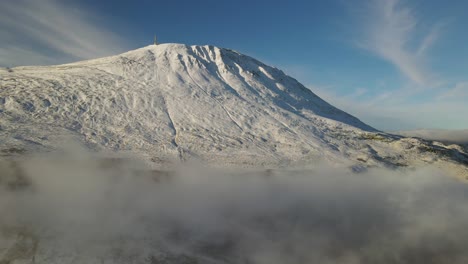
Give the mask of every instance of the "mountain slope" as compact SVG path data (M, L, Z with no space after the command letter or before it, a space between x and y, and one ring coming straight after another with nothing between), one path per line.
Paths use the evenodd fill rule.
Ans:
M380 133L356 118L328 104L298 82L281 71L235 51L209 46L189 46L178 44L151 45L116 56L63 65L46 67L22 67L0 71L0 94L1 128L0 135L5 153L26 151L59 149L63 136L72 136L90 148L98 150L108 150L138 154L158 163L174 160L200 159L217 164L244 164L253 165L286 163L322 159L336 161L355 160L359 155L364 156L359 162L388 164L387 155L396 160L401 150L399 146L389 147L390 142L402 141L401 138ZM402 161L393 161L389 164L407 163L406 155ZM376 136L384 139L374 144ZM426 144L418 140L417 145ZM378 146L384 140L386 145Z

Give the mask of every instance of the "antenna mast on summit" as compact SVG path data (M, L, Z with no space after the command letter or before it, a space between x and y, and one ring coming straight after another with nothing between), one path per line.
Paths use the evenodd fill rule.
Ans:
M158 45L156 35L154 37L154 45Z

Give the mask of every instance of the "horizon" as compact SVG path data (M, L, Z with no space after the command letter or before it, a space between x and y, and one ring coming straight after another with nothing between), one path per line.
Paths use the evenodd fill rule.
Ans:
M0 35L4 40L0 45L0 67L10 67L24 65L53 65L117 54L152 44L155 33L160 43L206 44L233 49L282 70L299 81L329 103L355 116L364 122L380 130L389 131L425 129L468 129L468 104L468 80L464 75L468 66L468 50L462 46L468 38L462 34L464 25L468 20L463 17L463 11L468 5L461 1L448 4L429 1L370 0L351 5L339 0L324 3L295 1L281 8L279 0L267 6L254 2L246 8L240 3L219 3L209 0L197 4L183 1L175 1L170 3L141 1L137 5L119 1L102 1L98 3L88 0L83 0L64 3L53 0L46 0L39 3L28 0L0 3Z

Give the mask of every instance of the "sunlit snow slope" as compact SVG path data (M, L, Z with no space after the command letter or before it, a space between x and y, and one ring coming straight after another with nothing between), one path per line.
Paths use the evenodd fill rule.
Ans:
M330 105L301 84L281 71L235 51L209 46L190 46L179 44L152 45L116 56L64 65L43 67L22 67L0 70L0 139L4 154L35 150L51 150L60 148L64 136L71 136L92 149L134 153L141 155L157 163L172 160L198 159L221 164L277 164L320 159L336 160L349 159L356 161L358 156L362 156L357 162L368 162L384 163L391 157L400 155L401 148L390 144L404 139L380 133L356 118ZM377 135L384 140L376 140ZM426 143L418 141L417 145Z

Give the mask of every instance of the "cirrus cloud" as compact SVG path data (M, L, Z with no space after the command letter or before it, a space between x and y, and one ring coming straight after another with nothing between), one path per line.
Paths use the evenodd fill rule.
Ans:
M31 0L19 0L17 1L3 1L0 5L0 37L2 41L0 45L0 66L15 66L22 65L63 63L75 60L89 59L125 51L127 44L118 36L104 27L100 26L90 11L75 5L66 4L60 1L52 0L35 1Z
M361 22L364 24L365 34L363 39L358 42L360 46L374 53L383 59L394 65L404 75L415 84L422 86L427 85L434 79L427 65L427 52L440 35L443 24L438 22L420 39L416 38L419 29L420 22L410 7L402 4L400 0L385 0L381 1L371 0L369 5L365 9L369 16ZM419 45L414 45L414 43L419 43Z

